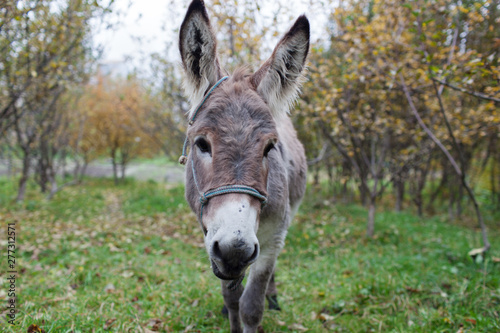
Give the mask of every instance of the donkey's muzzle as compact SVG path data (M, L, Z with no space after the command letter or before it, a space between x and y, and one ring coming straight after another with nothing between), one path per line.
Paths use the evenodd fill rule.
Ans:
M228 244L225 244L215 240L212 245L211 257L212 263L212 268L215 275L219 278L225 280L233 280L242 276L248 266L256 261L259 254L259 245L257 242L250 244L240 239L238 239Z

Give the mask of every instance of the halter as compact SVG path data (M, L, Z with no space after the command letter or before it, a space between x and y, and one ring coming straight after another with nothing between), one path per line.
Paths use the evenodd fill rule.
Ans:
M225 76L216 82L206 94L203 99L194 111L192 116L188 123L189 126L193 125L193 124L198 113L203 105L210 95L215 89L218 86L224 81L229 78L229 76ZM182 153L179 159L179 163L184 166L187 162L187 153L186 155L187 146L189 142L189 141L187 134L183 145Z
M207 204L209 199L216 196L231 193L244 193L256 197L261 203L263 208L267 203L267 197L263 195L257 190L252 187L244 185L228 185L222 186L203 192L201 190L196 176L196 172L194 166L194 164L191 160L191 168L195 185L200 197L200 223L202 223L202 219L203 207ZM227 75L216 82L206 94L200 104L198 105L189 121L189 126L193 125L197 115L203 105L210 95L224 80L228 79ZM182 154L179 159L179 163L183 165L187 164L187 156L186 152L189 141L187 134L186 136L182 150Z

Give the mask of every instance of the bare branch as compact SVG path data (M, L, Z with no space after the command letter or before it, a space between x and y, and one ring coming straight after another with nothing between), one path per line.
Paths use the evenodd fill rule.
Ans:
M319 155L315 158L306 162L308 163L306 164L310 165L314 165L320 162L324 159L326 151L327 151L328 145L327 143L324 143L320 152L319 151Z
M432 80L443 85L448 87L454 90L471 95L472 96L486 100L492 101L496 103L500 103L500 99L480 93L467 90L463 88L455 86L444 81L436 78L432 78Z
M446 156L452 165L456 172L461 178L462 172L455 160L441 142L432 132L425 124L419 114L414 104L408 88L401 73L400 73L400 79L404 92L409 104L410 109L415 117L422 128L436 144L443 152Z

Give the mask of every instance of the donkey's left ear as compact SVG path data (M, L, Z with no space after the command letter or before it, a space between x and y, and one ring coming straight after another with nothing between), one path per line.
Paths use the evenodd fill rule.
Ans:
M297 97L302 81L302 72L304 68L309 49L310 29L309 22L305 15L299 17L291 28L280 41L274 50L272 55L252 77L252 82L261 96L265 99L275 117L280 117L286 114Z

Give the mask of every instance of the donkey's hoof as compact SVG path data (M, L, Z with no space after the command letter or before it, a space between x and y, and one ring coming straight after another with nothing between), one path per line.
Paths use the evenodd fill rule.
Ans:
M226 306L224 304L223 307L221 311L221 314L224 316L222 317L228 318L228 310Z
M282 311L281 310L281 309L278 302L277 295L273 295L271 296L266 296L266 297L268 301L268 306L270 310Z

